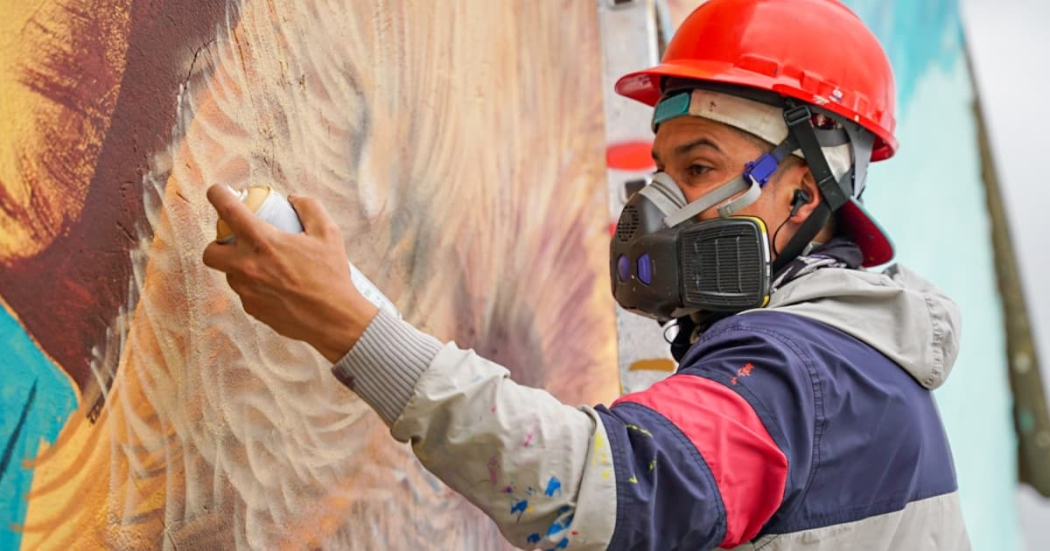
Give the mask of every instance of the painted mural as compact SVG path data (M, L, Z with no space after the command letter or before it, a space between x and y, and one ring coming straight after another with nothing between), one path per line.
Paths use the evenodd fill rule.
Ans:
M214 216L203 195L209 184L262 185L321 198L342 227L351 259L421 328L508 365L516 379L577 403L609 401L617 390L614 311L607 291L603 137L596 15L591 4L571 1L511 4L478 0L277 1L73 0L30 3L2 0L0 9L0 265L0 365L5 382L0 420L0 549L199 548L497 549L506 545L492 524L422 469L407 447L392 442L378 418L332 378L324 361L307 346L281 338L244 315L221 277L200 264L200 252L214 234ZM316 368L285 370L292 362Z
M342 228L351 258L419 327L506 364L519 382L547 388L569 403L608 402L617 390L616 326L605 280L608 221L598 25L593 2L270 0L0 0L0 278L0 549L203 548L497 549L505 545L491 523L422 469L407 448L391 441L375 415L333 380L320 356L247 318L219 276L200 265L200 252L213 235L214 219L203 192L212 183L265 185L322 198ZM901 260L925 274L961 302L966 335L956 372L937 398L952 440L970 534L976 549L1019 549L1014 501L1016 466L1001 318L984 204L970 81L955 0L849 0L887 47L898 77L900 155L872 169L867 203L895 238ZM667 1L671 22L680 21L696 2ZM316 367L307 377L282 368L292 362Z
M899 112L897 133L902 148L892 161L873 167L865 200L894 238L900 260L930 279L958 302L964 318L960 354L949 383L935 395L952 444L964 515L974 549L1014 550L1023 548L1017 514L1017 439L1014 428L1002 300L996 278L991 221L982 171L975 98L957 0L894 1L854 0L847 2L869 24L888 50L897 78Z

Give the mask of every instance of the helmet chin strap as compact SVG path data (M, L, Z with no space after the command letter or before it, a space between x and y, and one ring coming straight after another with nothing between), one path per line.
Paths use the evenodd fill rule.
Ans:
M854 171L849 169L840 182L836 179L828 164L815 130L811 123L812 113L808 106L787 98L784 118L789 130L788 140L797 143L816 182L820 193L820 203L802 224L773 263L772 270L775 275L790 262L808 250L812 242L825 226L833 213L843 206L849 199L848 187Z

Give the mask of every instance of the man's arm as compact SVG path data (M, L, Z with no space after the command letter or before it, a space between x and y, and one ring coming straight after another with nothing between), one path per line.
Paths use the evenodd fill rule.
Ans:
M351 351L333 367L333 373L379 413L397 440L410 442L418 458L428 469L490 516L508 540L520 547L551 549L605 549L614 532L617 506L616 483L609 440L597 412L591 408L575 408L562 404L547 392L514 384L507 370L474 354L440 342L383 312L376 317Z
M567 407L545 391L516 385L506 369L451 344L445 345L386 314L380 312L351 351L334 366L333 373L379 413L398 440L410 442L424 466L494 519L506 538L520 547L551 549L665 549L674 548L707 549L751 540L782 502L788 462L750 406L734 392L710 380L690 375L674 376L644 392L626 396L611 408Z
M783 497L786 460L756 414L740 395L695 375L676 375L644 392L625 397L611 408L570 408L542 390L522 387L509 379L507 370L474 354L440 342L379 311L353 287L339 229L316 200L290 198L306 230L301 234L284 233L258 219L226 189L213 185L207 197L238 238L234 245L210 244L204 252L204 264L223 272L248 313L287 337L304 340L337 365L334 373L377 410L400 440L411 442L418 456L429 469L491 516L511 542L528 547L588 549L700 549L735 545L755 537ZM760 355L768 346L747 334L720 353L707 354L697 363L714 372L735 373L739 358ZM773 358L770 364L779 366L785 358Z

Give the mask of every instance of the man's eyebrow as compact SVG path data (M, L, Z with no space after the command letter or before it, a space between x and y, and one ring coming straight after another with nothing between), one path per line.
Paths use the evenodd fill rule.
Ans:
M717 152L722 153L722 151L716 143L707 138L701 138L691 142L679 146L674 149L675 156L680 156L688 153L694 149L701 147L708 147L713 149Z
M694 149L701 147L708 147L722 154L721 148L714 142L707 138L701 138L694 141L676 147L673 152L675 156L685 155ZM651 153L652 159L658 163L660 162L659 156L654 149Z

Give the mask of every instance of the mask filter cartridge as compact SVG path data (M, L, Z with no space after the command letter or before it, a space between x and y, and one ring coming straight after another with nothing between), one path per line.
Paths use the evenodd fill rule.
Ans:
M770 253L767 229L761 219L745 216L731 216L698 222L695 216L669 227L666 220L674 220L687 206L679 188L666 175L660 174L648 186L632 196L623 210L610 246L610 269L614 297L621 306L630 311L660 320L670 320L702 311L734 312L763 307L769 302L770 274Z

